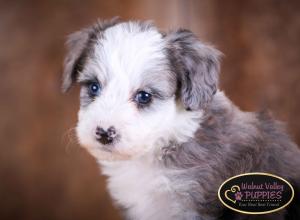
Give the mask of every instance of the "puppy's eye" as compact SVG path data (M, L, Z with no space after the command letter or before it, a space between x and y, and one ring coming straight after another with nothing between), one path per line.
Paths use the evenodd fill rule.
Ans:
M100 84L97 82L92 82L88 84L88 92L90 96L98 96L100 92Z
M145 105L149 104L152 100L152 96L151 94L144 91L141 91L137 93L135 97L135 101L139 104L141 105Z

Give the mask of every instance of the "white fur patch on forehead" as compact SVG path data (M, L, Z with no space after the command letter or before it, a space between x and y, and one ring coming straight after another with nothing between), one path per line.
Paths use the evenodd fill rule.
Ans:
M105 30L102 36L96 43L94 52L95 60L105 75L121 75L125 74L130 77L142 74L142 73L150 70L155 71L155 68L161 68L162 65L158 65L166 60L163 50L165 47L165 43L161 34L157 30L156 28L147 23L131 22L124 23L120 23Z

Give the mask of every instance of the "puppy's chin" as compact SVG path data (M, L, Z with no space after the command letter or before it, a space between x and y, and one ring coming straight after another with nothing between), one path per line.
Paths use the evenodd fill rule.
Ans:
M96 146L92 146L80 145L84 148L97 160L100 161L119 161L130 160L146 154L148 152L144 150L142 151L137 151L136 148L129 148L131 149L126 148L126 149L119 146L118 145L114 146L115 145L107 146L102 146L98 145Z
M133 155L129 154L121 153L117 151L111 150L113 151L109 151L99 148L91 148L85 147L91 155L97 159L99 161L113 161L128 160L132 159Z

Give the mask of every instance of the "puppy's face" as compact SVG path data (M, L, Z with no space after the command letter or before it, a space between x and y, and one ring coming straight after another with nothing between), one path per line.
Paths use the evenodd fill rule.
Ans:
M202 108L210 101L216 88L218 66L217 51L200 43L190 32L183 30L164 35L150 24L137 22L119 23L115 21L111 21L97 24L92 27L72 35L69 40L70 50L65 62L64 85L65 91L76 80L81 86L80 99L82 104L78 115L77 134L80 144L88 149L96 158L104 160L111 159L126 159L146 153L164 145L171 141L181 142L192 136L198 126Z

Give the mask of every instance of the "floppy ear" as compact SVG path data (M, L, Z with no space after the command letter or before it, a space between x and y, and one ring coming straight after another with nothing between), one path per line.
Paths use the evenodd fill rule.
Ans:
M107 28L119 23L119 17L114 17L113 19L101 21L100 20L90 27L84 29L80 31L74 33L69 36L66 43L67 49L67 53L64 62L64 68L62 82L62 92L66 92L76 80L79 72L81 71L85 63L85 61L91 50L93 44L97 39L101 38L101 33Z
M76 79L79 71L82 69L83 63L86 56L85 49L89 40L90 33L90 29L85 29L74 33L69 36L66 43L67 47L67 53L64 62L64 68L62 82L62 91L65 92L68 90Z
M176 73L178 81L178 94L184 106L188 110L197 110L202 108L211 101L217 89L220 67L219 62L220 52L212 47L201 43L193 33L188 30L180 29L165 36L168 42L168 52L173 70Z

